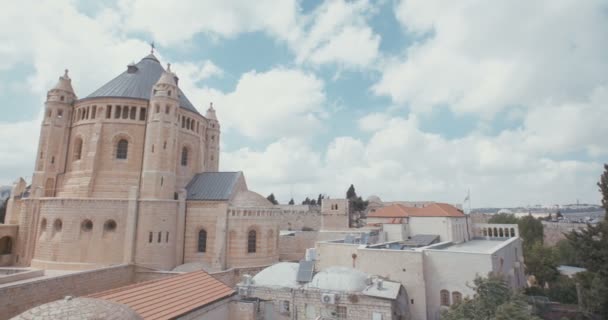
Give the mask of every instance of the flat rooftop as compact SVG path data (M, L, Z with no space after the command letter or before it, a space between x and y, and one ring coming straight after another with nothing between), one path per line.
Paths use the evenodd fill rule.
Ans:
M489 254L494 252L504 245L509 239L499 240L482 240L472 240L462 243L452 244L445 246L431 248L434 250L437 250L453 252L479 253L484 253Z

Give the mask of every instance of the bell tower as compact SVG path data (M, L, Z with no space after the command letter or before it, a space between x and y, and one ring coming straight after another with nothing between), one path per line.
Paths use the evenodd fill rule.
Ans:
M208 120L206 136L206 146L207 150L206 155L206 162L205 171L217 172L219 169L220 135L220 125L217 119L215 110L213 107L213 103L211 103L209 108L206 113L206 117Z
M179 105L179 96L177 82L177 78L168 64L167 68L153 87L151 94L146 132L141 194L143 198L160 199L173 199L175 193L176 177L177 132L178 128L176 124Z
M60 77L58 82L52 89L48 91L45 106L45 111L41 126L38 150L35 167L32 179L32 190L39 188L43 189L42 195L45 197L53 197L56 193L58 175L65 172L65 165L67 154L69 136L74 102L77 98L71 84L71 80L68 75L68 70L66 69L64 75Z

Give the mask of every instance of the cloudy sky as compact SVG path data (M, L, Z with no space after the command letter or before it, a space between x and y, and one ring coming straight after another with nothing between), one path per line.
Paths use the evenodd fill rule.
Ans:
M102 2L66 0L46 1L24 1L5 5L0 15L0 90L0 184L9 184L19 176L31 177L45 92L68 67L78 97L84 97L126 69L127 64L138 61L150 51L148 42L155 41L158 57L179 75L181 87L202 113L213 101L223 127L221 170L244 170L250 188L264 195L274 192L281 202L324 193L341 198L352 182L362 196L375 194L386 200L429 200L461 202L470 188L473 207L587 202L599 203L596 182L608 157L608 1L574 0L437 1L433 0L378 1L242 0L205 1L125 0Z

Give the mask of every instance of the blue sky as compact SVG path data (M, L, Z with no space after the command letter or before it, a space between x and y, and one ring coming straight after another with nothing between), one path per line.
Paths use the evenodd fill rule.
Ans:
M0 184L9 184L19 176L31 176L38 133L38 119L46 92L67 67L79 97L85 96L123 71L126 65L145 56L152 41L163 64L169 61L180 79L180 86L202 113L213 101L223 127L221 170L244 170L250 187L264 195L274 192L282 202L323 193L340 198L352 182L363 197L375 194L386 200L432 200L460 203L469 188L476 206L505 206L600 201L595 184L606 161L608 128L603 123L608 116L608 61L603 54L608 51L606 1L496 1L491 4L475 0L448 2L430 0L328 1L185 1L175 4L164 1L125 0L100 2L66 0L51 4L20 2L2 13L0 39L7 45L0 52L0 98L4 105L0 125Z

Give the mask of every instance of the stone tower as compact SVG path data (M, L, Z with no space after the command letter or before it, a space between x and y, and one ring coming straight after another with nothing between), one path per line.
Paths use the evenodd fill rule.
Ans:
M55 196L58 176L65 172L67 150L74 102L77 98L71 84L71 80L68 75L67 68L64 75L60 77L58 82L47 94L47 98L45 104L45 112L41 127L38 151L36 161L35 169L32 180L32 191L39 189L43 190L41 195L45 197L51 197Z
M142 173L142 198L173 199L176 189L176 162L178 125L177 125L179 102L179 91L177 85L177 78L168 65L167 69L152 88L149 107L149 114L146 127L145 154Z
M207 148L206 157L206 171L210 171L215 172L219 170L220 134L220 125L217 119L215 111L212 102L209 108L206 113L206 118L208 119L208 123L206 135L206 144Z

